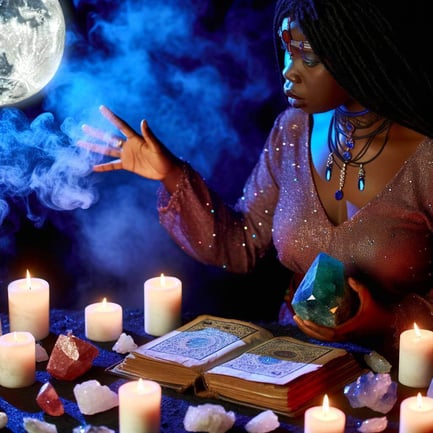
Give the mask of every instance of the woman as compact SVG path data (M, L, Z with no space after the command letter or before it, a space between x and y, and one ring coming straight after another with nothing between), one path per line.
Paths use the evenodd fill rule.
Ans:
M400 332L417 322L418 326L433 329L433 174L432 165L433 127L431 103L433 96L431 60L422 49L429 26L422 26L423 11L411 3L412 19L407 16L407 8L388 10L371 0L279 0L276 7L274 30L283 79L283 88L290 105L277 119L257 163L245 185L244 194L233 207L225 204L190 165L174 156L153 134L146 121L142 121L140 135L107 108L101 106L101 112L121 131L125 138L113 137L109 147L83 142L79 144L119 159L95 167L95 171L125 169L162 182L158 205L161 222L175 240L188 254L205 263L223 267L232 272L248 272L274 243L280 262L294 272L281 320L291 315L290 300L300 281L317 255L322 251L342 261L348 274L349 299L354 299L352 313L335 327L326 327L294 317L300 329L308 335L325 341L364 340L371 338L380 345L393 333L396 348ZM93 137L103 139L105 133L85 125L84 131Z

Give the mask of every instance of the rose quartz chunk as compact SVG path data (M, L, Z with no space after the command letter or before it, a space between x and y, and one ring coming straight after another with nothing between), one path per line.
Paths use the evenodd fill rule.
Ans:
M99 353L98 348L86 341L80 339L71 334L72 335L59 335L50 356L46 369L53 377L62 380L67 380L71 381L82 375L89 370L92 366L93 361Z
M40 389L36 398L36 401L43 411L49 415L56 416L60 416L64 414L64 406L57 393L53 386L49 382L45 382Z

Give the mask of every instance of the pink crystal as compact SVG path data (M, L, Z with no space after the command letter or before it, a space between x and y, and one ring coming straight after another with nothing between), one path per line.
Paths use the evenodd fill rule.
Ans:
M47 372L51 374L54 377L61 380L73 380L87 372L92 366L93 361L99 353L98 348L86 341L80 339L71 334L69 335L59 335L50 356L47 366Z
M37 403L43 411L49 415L56 416L60 416L64 414L64 406L57 393L53 386L49 382L45 382L40 389L36 398Z

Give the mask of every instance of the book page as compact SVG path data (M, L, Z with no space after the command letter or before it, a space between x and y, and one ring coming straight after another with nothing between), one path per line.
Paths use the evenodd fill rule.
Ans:
M250 345L273 336L268 331L247 322L220 318L209 316L200 316L199 318L180 328L141 346L132 353L137 356L143 356L172 362L188 367L193 367L211 363L216 360L223 361L243 350Z
M205 374L226 375L256 382L268 383L278 385L283 385L288 383L300 376L318 369L330 360L348 353L344 350L323 346L310 344L295 340L288 337L276 337L253 348L237 357L215 367Z

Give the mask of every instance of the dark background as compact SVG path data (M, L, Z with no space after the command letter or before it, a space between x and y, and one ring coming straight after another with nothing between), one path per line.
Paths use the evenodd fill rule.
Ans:
M56 76L39 94L18 106L1 108L3 155L0 170L20 169L25 187L16 188L4 175L0 181L0 282L1 288L0 311L7 312L7 284L14 279L24 277L27 268L32 275L47 279L51 288L51 307L56 308L81 308L104 297L128 307L142 307L144 281L161 273L178 276L183 282L183 308L189 314L210 313L243 318L275 318L290 274L276 260L272 251L250 275L234 275L217 268L203 265L186 256L159 225L156 209L156 194L159 184L128 172L90 173L95 156L73 153L73 143L80 125L86 123L109 129L97 111L100 104L106 104L138 130L141 118L146 118L157 135L178 155L189 161L230 204L241 195L244 182L255 162L276 116L286 105L281 88L280 73L275 63L272 35L273 2L204 0L121 0L76 0L61 2L65 14L67 33L64 57ZM32 132L6 143L5 137L23 128ZM20 122L5 120L9 110L18 110ZM42 167L46 174L35 187L34 179Z

